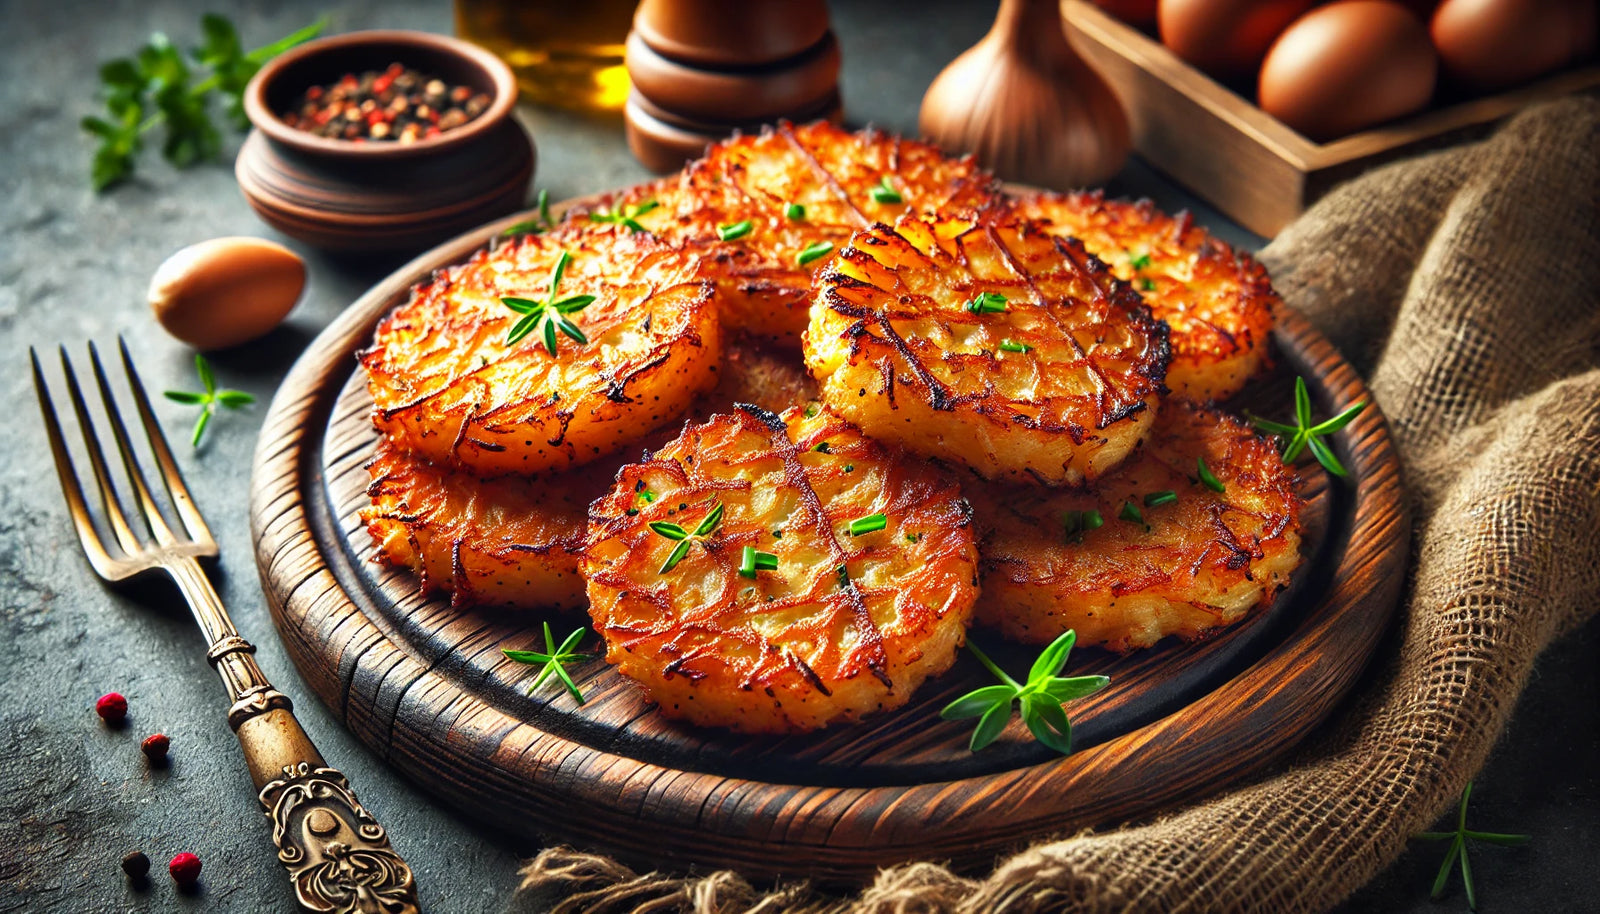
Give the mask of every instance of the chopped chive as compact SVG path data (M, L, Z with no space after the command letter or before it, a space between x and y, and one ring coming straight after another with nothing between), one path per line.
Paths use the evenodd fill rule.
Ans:
M836 573L841 589L848 589L853 586L847 568L846 564L841 564L836 567Z
M975 314L996 313L1006 311L1006 298L1003 294L986 292L978 295L965 304L965 310Z
M881 179L880 184L870 189L869 193L874 202L882 204L898 204L903 202L902 196L890 183L887 175Z
M806 215L806 210L804 206L800 204L791 202L786 205L784 211L786 218L796 221L804 220Z
M1142 270L1150 266L1151 260L1147 252L1130 258L1130 265L1136 270Z
M1081 543L1085 532L1102 527L1104 522L1099 510L1090 509L1081 511L1069 511L1064 514L1065 537L1068 542Z
M749 235L752 229L752 222L747 219L736 223L718 225L717 231L719 238L724 241L730 241Z
M885 529L887 524L886 515L880 512L850 521L848 531L851 536L857 536Z
M748 545L743 547L741 563L739 574L751 579L756 578L757 572L761 570L776 570L778 566L777 555L759 551Z
M834 243L825 241L810 244L798 254L796 259L798 265L804 266L829 254L834 248Z
M638 499L647 504L654 503L657 498L656 494L647 489L639 490Z
M658 571L658 574L665 574L671 571L684 557L688 551L692 541L685 539L678 543L671 553L666 561Z
M1164 490L1145 495L1143 499L1145 507L1152 507L1175 503L1179 500L1176 492L1169 490Z
M1198 474L1200 482L1215 492L1222 493L1226 492L1224 484L1213 475L1202 456L1197 459Z
M915 544L919 542L921 537L921 533L909 533L905 534L905 541Z
M831 444L827 441L823 441L813 448L814 451L826 454L831 454Z
M1141 510L1132 500L1127 500L1123 505L1118 515L1119 519L1132 523L1143 524L1144 520Z
M1146 277L1142 279L1141 286L1143 291L1155 291L1156 285L1153 279Z
M808 419L813 418L820 412L820 406L814 402L809 404L808 404L804 412L804 417Z
M1015 342L1009 339L1002 339L999 345L1000 350L1019 353L1026 353L1031 351L1034 347L1028 344Z
M719 501L695 530L693 535L697 537L705 536L715 531L720 524L724 513L724 505Z

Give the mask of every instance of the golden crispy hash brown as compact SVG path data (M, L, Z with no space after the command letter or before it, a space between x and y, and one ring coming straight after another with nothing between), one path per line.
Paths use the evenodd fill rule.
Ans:
M1074 628L1080 644L1104 645L1118 651L1146 647L1171 634L1188 640L1243 619L1253 606L1270 601L1301 561L1297 478L1272 445L1235 418L1177 401L1166 405L1141 453L1086 492L974 484L967 487L980 528L984 600L977 619L1020 641L1044 643ZM1201 481L1198 468L1201 458L1225 491L1219 494Z
M1106 201L1100 191L1065 194L1041 194L1024 197L1014 205L1018 216L1045 221L1050 231L1079 239L1087 250L1109 265L1113 273L1139 290L1156 318L1166 321L1171 329L1172 360L1165 380L1174 393L1199 401L1222 400L1238 392L1262 367L1278 301L1265 269L1247 253L1239 252L1191 222L1186 212L1175 219L1157 210L1151 202Z
M1139 297L1076 242L1048 234L1035 224L1007 219L911 217L892 228L880 224L856 235L818 284L805 343L806 360L829 405L872 435L928 456L959 459L986 478L1060 485L1093 480L1136 448L1155 416L1168 357L1167 326L1152 319Z
M566 469L611 452L682 415L694 397L716 385L722 343L710 284L694 279L694 263L658 239L603 227L575 224L548 234L523 236L439 273L378 326L372 346L361 354L376 405L375 423L403 446L439 464L462 466L483 476L511 473L535 474ZM549 316L570 322L587 342L551 329L552 355L542 326L513 344L507 335L524 315L501 303L504 296L542 303L533 309L536 321L552 297L570 310ZM555 291L550 282L564 252L568 259Z
M800 732L902 705L923 680L948 668L960 646L976 595L976 557L968 508L953 479L923 461L906 459L814 404L779 417L750 406L686 428L681 436L640 464L623 467L614 488L592 506L584 565L593 621L607 643L607 660L643 685L667 715L748 732ZM739 573L748 547L755 569Z
M755 334L767 341L797 346L806 324L812 278L854 232L874 222L891 222L907 211L981 207L994 199L994 181L968 158L948 158L933 146L868 129L853 134L823 120L802 126L783 123L754 135L737 137L710 147L705 158L690 164L681 174L629 191L599 207L613 218L656 204L636 218L639 224L664 238L700 249L706 276L718 283L725 325Z
M577 565L582 548L589 502L608 489L619 461L615 459L536 480L511 476L486 481L458 469L437 467L381 438L370 466L372 504L360 514L378 547L378 559L395 567L407 567L420 574L422 591L449 591L454 605L500 605L573 609L585 604L585 586Z

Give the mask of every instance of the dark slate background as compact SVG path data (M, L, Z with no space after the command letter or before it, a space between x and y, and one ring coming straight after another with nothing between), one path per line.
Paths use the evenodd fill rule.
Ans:
M128 53L156 29L185 46L196 39L202 3L177 0L119 3L8 0L0 6L0 318L3 396L14 411L0 476L0 911L288 910L292 904L233 738L223 719L223 698L186 613L169 589L117 594L99 585L78 553L53 476L24 361L26 347L127 337L152 388L194 387L191 353L157 329L143 303L148 276L167 255L186 244L221 235L277 236L247 209L226 163L176 172L150 154L136 181L100 197L87 189L89 145L76 123L95 109L96 62ZM1589 624L1543 658L1509 731L1480 779L1472 822L1479 829L1532 832L1531 847L1483 850L1473 860L1485 912L1600 910L1595 848L1600 833L1600 627ZM435 911L499 911L508 905L519 860L535 849L478 828L388 770L310 697L273 632L253 566L247 519L248 470L263 408L220 417L199 453L178 447L195 494L221 541L224 559L214 578L243 633L259 644L261 664L284 690L300 698L299 717L327 757L347 774L416 870L424 905ZM833 13L845 56L844 96L851 121L913 131L920 94L942 65L983 34L996 4L949 1L912 5L835 1ZM288 323L266 340L214 358L221 382L268 399L296 355L318 330L389 268L335 263L291 241L309 262L310 286ZM626 152L619 122L525 110L541 155L536 183L557 199L629 184L647 176ZM1346 905L1349 911L1465 910L1458 887L1436 908L1426 895L1443 848L1429 844L1408 855ZM344 2L330 13L332 32L369 27L452 28L446 1ZM146 892L131 891L116 864L131 849L145 849L159 866L180 850L196 852L206 864L200 892L184 896L162 874ZM299 1L242 5L233 12L248 45L262 44L314 19L325 7ZM1260 243L1135 162L1112 189L1154 197L1166 207L1195 206L1202 224L1252 248ZM130 728L110 731L92 715L93 700L110 689L130 696ZM173 739L173 765L152 773L136 748L142 735L160 730ZM162 401L157 410L180 441L192 418L189 411Z

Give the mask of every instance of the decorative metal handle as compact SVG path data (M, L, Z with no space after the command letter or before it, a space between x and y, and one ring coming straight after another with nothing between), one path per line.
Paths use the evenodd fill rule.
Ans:
M385 830L359 802L343 773L327 765L294 716L290 699L271 685L254 659L255 648L239 634L197 562L190 557L168 567L210 642L207 658L220 674L232 701L227 720L236 733L268 819L279 858L291 878L301 909L322 914L415 914L419 911L413 874L408 864L392 849Z

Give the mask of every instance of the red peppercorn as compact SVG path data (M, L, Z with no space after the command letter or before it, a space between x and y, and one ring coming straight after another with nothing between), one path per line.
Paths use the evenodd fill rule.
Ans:
M96 713L106 722L113 725L120 724L126 718L128 707L126 697L113 691L102 696L96 701Z
M158 733L145 738L141 743L141 750L151 763L159 764L165 761L170 747L170 739L163 734Z
M169 872L172 878L181 886L191 886L198 880L202 866L200 859L192 853L182 852L173 857L169 864Z

